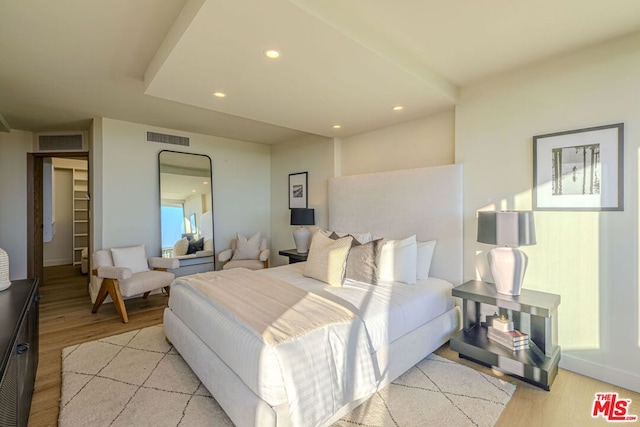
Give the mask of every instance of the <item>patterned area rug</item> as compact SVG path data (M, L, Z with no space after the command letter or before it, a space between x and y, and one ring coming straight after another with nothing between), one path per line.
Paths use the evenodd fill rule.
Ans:
M98 426L233 426L231 421L173 347L166 342L161 324L159 325L65 348L62 353L63 367L59 427ZM430 425L481 426L493 426L515 391L515 385L484 374L444 358L432 354L335 424L337 426L426 426Z

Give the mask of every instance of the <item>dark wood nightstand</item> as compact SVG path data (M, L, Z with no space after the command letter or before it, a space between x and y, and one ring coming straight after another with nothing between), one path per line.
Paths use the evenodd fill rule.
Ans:
M524 289L519 296L504 295L497 292L494 284L478 281L469 281L452 289L452 295L463 299L463 329L451 338L450 345L452 350L459 352L459 356L500 370L549 391L558 370L558 364L560 357L560 348L557 343L558 330L557 319L557 310L561 299L559 295ZM487 328L485 322L481 322L481 304L493 306L500 315L504 315L514 322L514 328L529 334L530 348L514 351L492 341L487 338Z
M279 251L279 255L285 256L289 258L289 264L291 264L299 262L303 262L307 260L308 253L299 253L294 249L286 249L288 250L283 250Z

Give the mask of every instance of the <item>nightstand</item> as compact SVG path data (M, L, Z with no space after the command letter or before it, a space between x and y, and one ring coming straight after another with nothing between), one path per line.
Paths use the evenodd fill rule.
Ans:
M299 253L294 249L286 249L288 250L283 250L279 251L279 255L285 256L289 258L289 264L291 264L299 262L303 262L307 260L308 253Z
M459 356L499 370L542 388L548 391L557 374L560 357L560 348L557 344L557 310L560 303L560 295L524 289L519 296L514 296L499 294L493 284L479 281L469 281L452 289L452 295L463 299L463 329L451 338L450 343L451 349L458 352ZM493 306L499 315L504 315L514 322L514 328L528 334L530 349L513 351L488 339L486 323L481 321L481 308L483 304Z

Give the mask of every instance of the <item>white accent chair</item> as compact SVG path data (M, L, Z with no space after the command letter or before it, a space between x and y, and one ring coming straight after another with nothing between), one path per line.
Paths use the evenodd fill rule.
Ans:
M238 247L238 239L236 238L231 240L231 248L223 251L218 254L218 261L223 263L223 270L226 270L234 268L245 268L253 270L258 270L268 268L269 252L267 240L266 238L260 238L259 253L254 259L234 259L234 255Z
M93 267L92 274L97 277L98 285L100 286L97 297L93 306L92 313L96 313L108 295L113 301L116 310L122 319L123 323L128 323L128 316L125 306L123 297L131 297L142 294L143 298L147 298L151 291L164 288L168 296L170 289L170 284L175 279L175 274L165 271L169 269L179 268L179 260L174 258L146 257L146 251L144 246L132 246L134 247L116 248L96 251L93 255Z

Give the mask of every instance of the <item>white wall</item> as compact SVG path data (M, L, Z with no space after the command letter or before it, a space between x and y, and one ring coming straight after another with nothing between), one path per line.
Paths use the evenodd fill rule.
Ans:
M27 226L26 222L27 198L26 192L27 184L26 162L27 154L32 149L33 139L33 133L13 130L9 133L0 133L0 247L7 252L9 259L10 280L14 280L26 278L27 272L27 247L26 240Z
M427 117L346 138L341 139L340 160L341 175L350 175L451 164L454 162L454 110L448 110Z
M562 299L559 311L559 340L562 347L562 367L632 389L640 392L640 349L638 259L638 162L640 143L640 33L507 74L461 89L455 118L456 162L464 164L465 256L465 279L487 277L485 256L489 246L475 243L476 211L485 208L531 210L532 166L532 136L548 133L625 122L624 180L625 192L625 212L535 212L538 245L522 248L529 254L530 264L523 287L560 294Z
M93 176L93 208L102 208L94 216L94 248L104 248L140 244L145 244L149 255L160 256L160 223L159 200L158 154L162 150L169 150L208 155L212 158L213 172L213 209L216 252L226 248L236 232L251 233L255 230L260 230L269 238L270 214L270 146L154 127L105 118L93 125L100 136L94 139ZM159 132L190 137L190 146L186 147L145 141L147 131Z
M293 233L295 226L290 226L290 215L288 193L288 179L290 173L308 172L308 206L315 209L316 226L326 228L328 223L327 210L327 187L328 179L334 176L335 153L334 142L332 138L311 135L271 146L271 231L272 240L270 245L272 249L270 262L271 266L286 264L288 259L277 254L279 250L294 248Z

